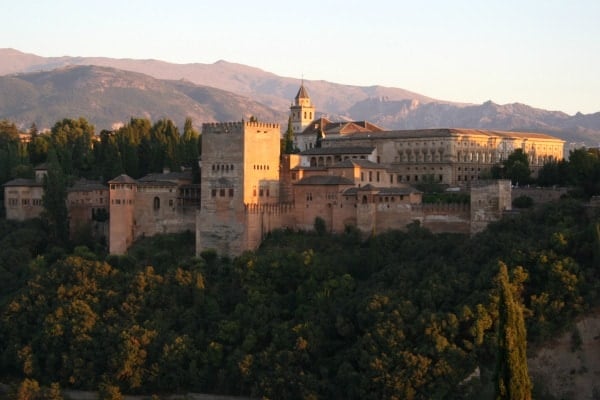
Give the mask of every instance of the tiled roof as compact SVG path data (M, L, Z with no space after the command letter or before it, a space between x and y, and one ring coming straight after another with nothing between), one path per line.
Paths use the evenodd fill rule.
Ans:
M18 178L9 181L3 184L3 186L8 187L39 187L43 186L43 183L35 181L34 179Z
M368 133L366 137L374 139L397 138L423 138L446 137L453 137L461 135L472 135L507 138L530 138L554 140L559 140L561 139L548 135L539 133L517 132L494 130L466 129L458 128L438 128L436 129L398 130L383 131ZM340 140L365 139L365 133L356 132L350 133L342 137L325 138L331 141Z
M355 187L347 189L343 192L343 195L356 195L361 192L365 192L368 191L372 192L376 192L375 194L380 196L399 195L407 195L413 193L422 193L414 188L410 186L398 187L376 187L369 184L362 187Z
M137 184L137 181L129 176L125 174L122 174L109 181L109 183L122 183L133 184Z
M295 98L296 99L305 98L309 98L308 92L307 91L303 84L302 83Z
M302 135L314 135L322 131L326 135L324 136L340 134L345 135L355 133L361 133L378 132L383 131L383 129L372 123L365 121L349 121L333 122L324 117L315 120L309 124L301 134Z
M69 192L78 192L89 191L108 190L107 186L102 184L98 181L93 181L84 179L80 179L74 183L75 184L66 190Z
M326 147L316 148L305 150L299 153L301 155L329 155L352 154L372 154L375 149L374 147L356 146L350 146L346 147Z
M363 168L369 168L386 169L387 167L386 165L378 164L368 160L362 159L347 159L340 162L329 166L329 168L350 168L356 166Z
M192 181L192 171L184 171L182 172L176 172L156 173L152 173L145 176L139 179L138 178L138 182L149 182L153 181L155 182L174 181L187 180Z
M312 176L306 177L297 182L296 185L354 185L354 182L348 179L339 176L331 175L316 175Z

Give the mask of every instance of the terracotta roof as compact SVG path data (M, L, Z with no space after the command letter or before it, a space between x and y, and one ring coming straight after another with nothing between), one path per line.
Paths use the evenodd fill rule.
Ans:
M303 84L304 83L302 83L297 94L295 98L297 100L301 98L309 98L308 92L307 91Z
M306 177L297 182L296 185L354 185L354 182L348 179L339 176L331 175L316 175L312 176Z
M108 183L120 183L137 184L137 181L129 176L125 174L122 174L109 181Z
M398 187L376 187L370 184L368 184L362 187L355 187L347 189L343 192L343 195L356 195L361 192L365 192L367 191L372 192L376 192L375 194L379 196L400 195L407 195L413 193L421 193L420 191L410 186Z
M368 160L360 159L348 159L329 166L329 168L350 168L356 166L363 168L369 168L386 169L387 167L386 165L378 164Z
M174 187L179 185L175 182L166 180L162 181L141 181L137 180L139 181L137 182L139 186L150 187L150 186L157 187L163 187L165 186Z
M351 154L372 154L376 147L354 146L349 146L347 147L326 147L316 148L305 150L299 153L301 155L328 155Z
M141 183L156 182L164 182L187 181L191 182L192 178L192 171L184 171L182 172L153 173L147 175L137 180Z
M98 181L87 180L85 179L81 179L77 181L70 187L66 190L69 192L97 191L100 190L108 190L107 186L102 184Z
M44 184L33 179L19 178L8 181L2 185L5 187L42 187L43 185Z
M562 140L553 136L539 133L517 132L494 130L466 129L459 128L438 128L434 129L398 130L380 131L366 134L368 138L376 139L395 138L423 138L446 137L453 137L461 135L472 135L507 138L531 138L553 140ZM365 133L355 132L339 137L325 138L332 141L339 140L365 139Z
M372 123L365 121L347 121L333 122L324 117L315 120L310 123L300 135L312 135L322 132L326 135L345 135L355 133L381 132L383 129Z

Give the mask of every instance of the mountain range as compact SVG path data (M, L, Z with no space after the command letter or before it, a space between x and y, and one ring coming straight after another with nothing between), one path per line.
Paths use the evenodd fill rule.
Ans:
M146 117L153 121L165 117L182 126L186 117L191 117L197 127L204 122L229 121L256 116L259 120L280 122L285 130L290 105L302 81L298 79L280 76L253 67L222 61L211 64L176 64L155 60L116 59L97 57L43 57L10 49L0 49L0 119L7 119L25 128L34 123L41 129L50 127L59 119L83 117L95 125L97 130L110 129L135 117ZM500 105L489 101L482 104L467 104L435 99L403 89L378 86L356 86L339 84L320 80L303 81L318 112L333 120L366 120L387 129L413 129L447 127L511 130L548 133L578 145L596 146L600 145L600 113L569 115L563 112L538 109L519 103Z

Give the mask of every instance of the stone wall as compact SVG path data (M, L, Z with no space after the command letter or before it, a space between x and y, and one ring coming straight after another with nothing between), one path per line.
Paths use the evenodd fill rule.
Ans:
M503 211L508 211L512 209L511 189L511 184L510 180L499 180L482 182L471 187L471 235L480 232L486 228L489 223L501 219Z

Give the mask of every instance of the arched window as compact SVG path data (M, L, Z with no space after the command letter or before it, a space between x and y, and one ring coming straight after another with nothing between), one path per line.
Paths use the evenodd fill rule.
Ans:
M153 206L154 210L159 210L160 208L160 201L159 197L155 197L153 201Z

